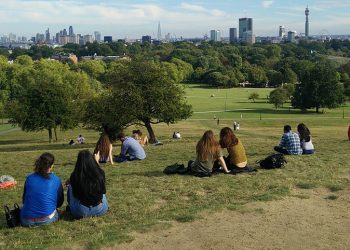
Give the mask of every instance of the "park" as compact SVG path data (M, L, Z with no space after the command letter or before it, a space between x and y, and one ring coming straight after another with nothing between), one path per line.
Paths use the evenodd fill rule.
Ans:
M350 180L347 130L349 123L350 110L348 103L337 109L325 109L320 114L312 110L305 113L289 107L288 103L276 109L265 97L273 90L268 88L232 88L228 89L204 88L198 85L188 85L184 87L186 99L193 107L193 117L173 124L160 123L152 126L163 146L145 146L148 157L143 161L114 164L101 164L106 176L109 211L105 216L73 220L65 211L66 201L60 210L61 216L59 221L51 225L34 228L7 229L4 216L0 216L0 248L5 249L59 248L82 249L106 248L133 249L173 249L228 248L247 249L258 248L309 249L350 248L350 242L346 234L350 226L350 217L347 212ZM176 162L183 163L195 158L195 144L206 129L212 129L217 137L221 128L227 126L232 127L233 121L240 122L241 128L236 133L246 148L249 166L258 167L257 162L273 152L273 146L277 145L282 134L283 125L290 124L294 131L299 122L307 124L311 131L316 150L315 155L287 156L286 168L274 170L259 170L253 174L229 175L220 174L207 178L177 175L166 176L162 172L165 167ZM93 150L99 135L97 131L81 128L61 132L57 142L49 143L47 139L47 131L35 132L25 132L5 122L0 127L0 172L14 177L17 182L17 188L0 191L2 204L21 203L24 182L27 175L33 171L33 162L42 152L51 152L57 158L53 171L64 180L68 178L74 167L78 152L83 149ZM68 141L83 133L87 144L69 146ZM176 141L171 138L173 131L180 131L182 138ZM247 99L252 92L257 92L261 97L254 101ZM114 154L118 154L120 142L114 145ZM231 232L244 234L235 239ZM133 127L129 127L125 131L130 134Z

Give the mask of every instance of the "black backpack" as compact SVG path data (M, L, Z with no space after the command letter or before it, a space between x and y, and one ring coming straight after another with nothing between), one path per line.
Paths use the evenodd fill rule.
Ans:
M184 164L180 164L176 163L171 165L170 165L166 167L163 171L163 173L168 175L173 174L186 174L188 171L188 169L184 167Z
M261 167L261 168L266 169L271 169L280 168L284 167L284 164L287 163L287 162L283 154L281 153L275 153L277 154L273 154L258 162Z

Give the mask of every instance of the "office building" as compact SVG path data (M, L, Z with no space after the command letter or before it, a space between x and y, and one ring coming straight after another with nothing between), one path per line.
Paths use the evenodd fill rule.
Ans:
M210 30L210 41L218 42L222 40L221 39L220 30Z
M89 43L93 43L94 40L92 35L84 35L84 44Z
M288 31L288 35L287 40L290 42L296 42L296 41L295 37L297 32L295 31Z
M146 36L142 36L142 40L141 38L143 44L144 43L146 42L151 43L151 36L147 35Z
M100 43L101 41L101 32L97 31L95 31L94 34L94 38L96 42Z
M112 36L104 36L104 42L107 43L111 43L112 41Z
M161 28L160 23L159 21L158 25L157 40L160 41L162 40Z
M285 33L285 27L283 26L279 26L279 36L282 40L284 38L286 34Z
M308 38L309 36L309 11L308 6L305 10L306 21L305 22L305 37Z
M244 32L249 32L253 33L253 19L251 18L240 18L239 21L239 39L242 40L244 35Z
M69 34L67 35L72 36L74 35L73 28L72 26L69 26Z
M50 32L48 27L47 30L45 32L45 41L46 43L50 43Z
M229 31L229 41L230 43L234 43L237 42L237 28L230 28Z

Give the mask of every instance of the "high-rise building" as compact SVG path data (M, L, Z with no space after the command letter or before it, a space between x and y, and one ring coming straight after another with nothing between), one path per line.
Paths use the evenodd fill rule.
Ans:
M309 11L308 6L305 10L306 21L305 22L305 37L308 38L309 36Z
M279 26L279 36L280 38L284 38L286 34L285 33L285 27L283 26Z
M288 31L288 35L287 40L290 42L296 42L295 37L297 33L296 31Z
M142 36L142 40L141 38L143 44L144 43L146 42L151 43L151 36L147 35L146 36Z
M111 43L112 41L112 36L104 36L104 42L107 43Z
M245 32L252 32L253 34L253 19L251 18L240 18L239 21L239 39L243 39L244 33Z
M159 21L158 25L157 40L160 41L162 40L161 28L160 23Z
M234 43L237 42L237 28L230 28L229 31L229 41L230 43Z
M68 34L67 35L67 30L65 29L63 29L62 34L63 36L67 36Z
M101 41L101 32L97 31L95 31L94 34L94 38L96 42L100 43Z
M69 26L69 36L73 36L74 35L73 28L72 26Z
M210 30L210 40L216 42L222 41L221 40L220 30Z
M45 32L45 41L46 43L50 43L50 32L48 27L47 30Z

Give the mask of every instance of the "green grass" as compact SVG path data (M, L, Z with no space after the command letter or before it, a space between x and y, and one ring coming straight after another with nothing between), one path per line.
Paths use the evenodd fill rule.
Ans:
M144 161L102 166L106 172L107 186L107 196L110 208L106 215L98 218L88 218L80 220L72 220L70 216L64 213L65 204L61 209L62 213L61 220L53 225L36 228L25 228L7 229L5 223L4 216L0 216L0 249L66 248L98 248L132 240L130 234L133 230L142 232L169 225L171 221L187 222L198 219L203 211L219 211L223 209L240 210L244 211L243 205L255 201L268 201L292 195L290 191L295 187L304 188L326 187L333 191L350 188L350 172L347 135L348 119L336 118L339 113L333 112L317 115L318 119L312 114L275 114L272 105L258 102L254 104L246 99L251 89L231 89L232 97L230 109L249 106L254 109L266 108L273 119L259 119L259 113L250 112L250 117L243 116L240 120L241 130L236 132L246 148L249 165L256 166L256 161L264 158L273 152L272 148L279 142L284 124L288 123L294 128L301 121L307 124L311 130L316 151L315 155L301 156L286 156L288 162L284 169L270 170L259 170L256 174L228 175L216 175L210 178L199 178L178 175L167 176L162 173L165 166L178 162L186 164L189 159L195 159L195 144L206 129L213 129L217 136L222 126L232 126L232 121L237 118L239 113L229 112L223 113L218 127L211 114L195 114L192 119L168 126L161 124L154 127L159 139L165 144L156 147L146 146L147 159ZM79 129L59 133L59 142L51 144L47 143L47 132L26 133L5 125L0 125L0 173L14 176L18 183L17 188L0 192L1 204L21 203L21 196L26 175L32 172L34 159L47 150L56 156L54 171L64 181L68 178L73 169L79 150L86 148L92 149L98 138L98 132ZM224 90L192 88L186 88L188 95L197 97L187 97L197 111L215 110L222 108L222 103L209 102L211 92L215 92L215 98L226 95ZM82 133L88 144L71 147L67 145L71 138L75 138ZM183 138L175 141L171 139L172 131L180 131ZM118 153L121 144L117 143L114 148L114 154ZM253 89L266 95L268 89Z

